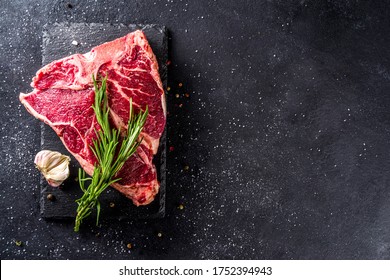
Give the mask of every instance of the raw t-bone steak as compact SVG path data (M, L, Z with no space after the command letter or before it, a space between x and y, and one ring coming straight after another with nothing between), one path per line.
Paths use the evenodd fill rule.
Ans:
M32 115L41 120L53 128L71 154L76 158L87 173L91 176L96 159L90 148L92 140L96 138L95 130L99 128L92 106L94 98L92 75L108 75L107 90L112 124L124 131L129 118L129 101L131 97L136 112L148 106L149 114L141 136L143 140L136 152L126 163L117 176L122 180L112 186L131 199L135 205L145 205L152 202L159 189L156 170L152 162L153 155L157 153L160 138L164 130L166 118L165 97L158 70L158 63L146 38L142 31L136 31L123 37L96 47L86 54L77 54L52 62L38 71L31 84L34 89L31 93L26 94L20 93L20 101Z

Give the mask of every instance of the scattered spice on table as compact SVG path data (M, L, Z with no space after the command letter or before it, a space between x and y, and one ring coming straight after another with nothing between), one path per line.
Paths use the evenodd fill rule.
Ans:
M115 203L114 202L110 202L109 206L110 208L114 208L115 207Z
M174 151L174 147L172 146L170 146L169 149L170 152L173 152Z

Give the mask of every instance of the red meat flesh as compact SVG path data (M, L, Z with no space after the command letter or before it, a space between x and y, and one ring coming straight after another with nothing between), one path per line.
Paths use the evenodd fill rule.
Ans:
M95 131L100 129L91 106L94 101L94 95L92 75L107 75L107 94L109 99L110 115L112 124L123 132L126 128L129 115L129 99L132 98L133 105L136 113L148 106L149 114L141 136L143 140L136 152L125 164L117 176L122 179L112 186L133 201L135 205L145 205L150 203L158 192L159 184L155 167L152 162L153 157L157 152L160 138L164 130L166 120L165 97L158 69L158 64L150 46L143 32L138 30L116 40L99 45L86 54L76 54L50 63L38 71L32 82L33 91L27 94L21 93L19 99L30 113L53 128L71 154L76 158L87 173L91 176L96 159L90 148L92 141L97 137Z

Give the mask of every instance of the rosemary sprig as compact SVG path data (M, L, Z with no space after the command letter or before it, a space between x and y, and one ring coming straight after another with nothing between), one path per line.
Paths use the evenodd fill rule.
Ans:
M97 219L96 224L98 224L100 213L100 204L98 198L105 189L112 184L120 180L120 178L115 178L115 176L129 157L136 151L142 140L137 140L144 126L148 113L148 107L135 116L131 98L130 101L130 111L127 131L126 135L122 138L118 129L110 128L108 101L106 91L107 76L99 84L93 75L93 80L95 92L95 100L93 106L97 120L101 128L99 131L96 131L97 137L93 142L92 150L97 159L97 164L95 165L92 177L86 177L85 171L80 168L78 173L80 187L83 192L83 196L76 201L78 205L75 222L74 231L78 232L82 221L92 213L92 209L96 206L97 212ZM86 189L85 184L88 180L90 183Z

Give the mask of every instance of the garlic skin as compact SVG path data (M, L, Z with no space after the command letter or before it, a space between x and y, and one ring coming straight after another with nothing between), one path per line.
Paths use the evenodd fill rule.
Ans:
M57 187L62 184L62 182L68 178L70 173L69 168L70 157L67 156L55 151L47 150L41 150L35 157L34 162L36 166L47 180L48 184L54 187Z

